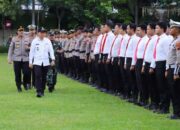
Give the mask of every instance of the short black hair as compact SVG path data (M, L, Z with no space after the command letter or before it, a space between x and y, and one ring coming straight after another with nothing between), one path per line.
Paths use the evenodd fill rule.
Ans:
M154 23L149 23L148 26L150 26L151 29L155 29L156 24Z
M164 22L159 22L155 25L157 25L162 29L163 29L165 33L167 29L167 24Z
M135 32L136 30L136 24L132 23L130 24L129 25L130 29L134 30Z
M148 27L144 24L141 24L137 26L141 28L141 30L142 30L146 32L147 28Z
M115 26L121 27L121 23L116 23Z
M126 24L122 24L121 27L123 31L126 31L127 27L127 25Z
M100 26L98 25L94 27L94 31L95 29L99 29L97 30L100 31Z
M111 28L115 27L114 26L114 24L112 20L107 20L105 24L106 25Z

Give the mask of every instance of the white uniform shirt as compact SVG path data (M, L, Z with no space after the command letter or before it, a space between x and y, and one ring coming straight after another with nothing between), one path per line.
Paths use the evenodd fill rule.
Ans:
M133 36L132 35L128 45L126 52L126 58L133 58L134 55L133 55L136 49L136 47L140 39L140 37L138 37L135 33ZM126 64L126 59L125 62Z
M152 59L151 68L155 68L156 65L155 64L156 61L166 61L169 49L169 46L172 41L171 42L171 38L169 38L165 33L163 34L160 36L159 35L159 39L160 37L159 42L156 41L153 51L153 55L154 55L155 49L156 51L156 57L153 56L153 61Z
M103 34L100 34L97 39L96 44L95 42L94 55L95 55L100 53L100 47L103 36Z
M139 40L137 46L136 44L136 48L134 52L132 61L132 65L135 65L138 58L139 59L143 59L143 57L145 49L147 43L148 45L149 37L146 35Z
M155 44L158 38L158 37L159 36L156 35L152 36L150 41L145 51L144 60L143 65L145 65L145 62L151 63L151 62L153 58L153 52Z
M130 36L126 34L124 36L123 34L123 38L122 41L120 45L120 47L119 50L120 48L119 53L119 57L125 57L125 53L127 45L130 40Z
M120 44L122 40L122 35L116 35L118 36L114 36L114 38L112 42L113 42L111 46L110 51L108 55L108 59L118 57L118 53L120 46Z
M30 50L29 59L29 63L34 65L38 65L41 66L41 65L45 66L49 66L50 64L49 58L52 58L50 59L55 60L54 52L51 41L47 38L45 38L42 40L38 37L36 37L32 42Z
M107 33L107 38L105 39L104 37L104 40L106 40L104 45L104 49L103 46L103 41L101 44L101 50L103 54L109 54L111 46L113 42L113 40L115 36L112 32L113 31L111 31Z

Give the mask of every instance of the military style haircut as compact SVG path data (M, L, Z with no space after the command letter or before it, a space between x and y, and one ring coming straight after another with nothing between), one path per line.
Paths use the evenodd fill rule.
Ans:
M112 20L107 20L105 24L106 25L111 28L115 27L114 26L114 24Z
M134 30L135 32L136 30L136 24L132 23L130 24L129 25L130 29Z
M167 29L167 24L164 22L158 22L156 25L160 27L160 28L164 30L165 33Z
M148 25L151 29L155 29L156 25L155 23L149 23Z
M141 30L142 30L146 32L147 28L148 27L144 24L141 24L137 26L141 28Z
M123 31L126 31L127 29L127 25L126 24L122 24L121 27Z

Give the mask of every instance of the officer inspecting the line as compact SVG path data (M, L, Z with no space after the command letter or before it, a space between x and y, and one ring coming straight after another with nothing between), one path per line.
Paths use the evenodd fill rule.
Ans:
M51 41L46 37L46 32L47 32L43 27L38 30L38 35L32 42L30 50L29 61L29 66L31 69L34 68L35 74L35 84L37 93L37 97L41 97L44 96L44 92L46 84L46 78L49 66L49 65L54 66L55 64L55 59L54 52ZM51 64L49 58L49 56L51 60Z
M28 90L28 86L30 85L30 78L29 76L30 70L28 66L29 62L28 63L29 57L28 52L26 50L26 45L29 44L27 38L25 38L24 33L24 28L20 27L17 32L17 36L13 37L9 48L8 55L8 63L11 64L13 63L14 67L15 77L16 84L18 92L22 92L21 83L22 85L21 75L23 72L23 85L25 90Z

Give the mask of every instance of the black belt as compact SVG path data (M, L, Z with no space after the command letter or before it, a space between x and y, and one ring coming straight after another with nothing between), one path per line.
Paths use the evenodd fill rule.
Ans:
M85 53L85 51L80 51L80 53Z

